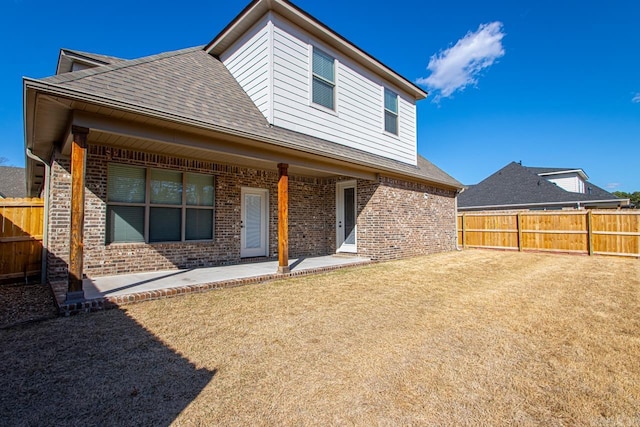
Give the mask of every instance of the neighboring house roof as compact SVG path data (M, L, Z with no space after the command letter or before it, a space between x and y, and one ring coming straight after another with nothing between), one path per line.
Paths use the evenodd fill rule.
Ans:
M26 197L26 191L25 170L24 168L8 166L0 166L0 198L22 198Z
M25 79L26 86L97 104L223 132L238 134L264 142L336 159L373 167L453 188L463 188L459 182L420 156L417 166L411 165L300 133L269 125L264 116L219 59L210 55L200 47L196 47L130 60L125 60L37 80Z
M512 162L476 185L470 186L458 196L458 206L460 210L485 209L492 209L562 207L593 206L605 207L609 206L614 207L628 205L628 199L620 199L591 183L587 182L586 187L591 189L591 194L585 194L569 192L535 173L534 170L544 169L524 167L516 162Z

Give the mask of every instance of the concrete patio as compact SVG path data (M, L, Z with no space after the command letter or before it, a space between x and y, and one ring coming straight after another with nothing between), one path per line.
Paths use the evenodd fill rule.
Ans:
M354 256L329 255L319 257L301 258L289 260L290 273L284 274L277 274L278 261L270 261L224 266L179 270L170 270L100 277L91 279L84 279L83 284L87 303L101 301L119 305L129 303L195 292L200 292L212 289L251 283L258 283L263 281L302 275L325 272L345 267L370 263L371 259Z

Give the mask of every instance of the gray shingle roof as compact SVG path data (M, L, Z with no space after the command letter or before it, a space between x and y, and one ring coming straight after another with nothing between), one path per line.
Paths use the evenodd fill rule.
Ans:
M378 168L416 178L457 188L463 187L459 182L425 159L420 157L417 167L290 130L277 127L271 127L264 116L219 59L204 52L200 46L131 60L127 60L54 76L39 80L44 83L68 90L78 95L85 94L149 111L172 115L177 121L184 120L239 131L257 138L268 139L276 145Z
M531 169L512 162L476 185L471 186L458 196L458 205L461 209L483 206L502 206L553 203L562 205L563 202L568 206L576 202L591 202L599 200L614 200L619 198L588 182L587 189L591 188L591 194L585 194L569 192L533 172Z
M6 166L0 166L0 197L5 198L22 198L26 197L26 189L25 168Z

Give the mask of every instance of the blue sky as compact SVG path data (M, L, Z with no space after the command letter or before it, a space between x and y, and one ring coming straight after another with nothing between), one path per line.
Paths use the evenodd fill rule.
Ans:
M592 0L587 2L568 0L431 2L404 0L391 3L377 0L298 0L294 3L410 80L421 84L431 95L418 104L418 151L464 184L475 184L511 161L522 161L525 166L583 167L592 182L611 191L640 191L640 2L636 0ZM4 59L0 68L0 155L11 165L24 166L23 135L22 76L41 78L54 73L59 51L62 47L128 58L133 58L207 43L249 2L245 1L133 1L85 2L71 0L61 3L37 0L3 0L0 6L0 37Z

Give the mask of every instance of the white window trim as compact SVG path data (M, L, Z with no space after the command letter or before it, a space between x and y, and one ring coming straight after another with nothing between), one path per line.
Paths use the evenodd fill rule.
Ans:
M333 115L338 116L338 107L339 103L338 90L339 80L338 76L339 72L339 61L336 55L330 50L312 43L308 43L308 98L309 106L316 109ZM321 104L315 103L313 100L313 82L314 78L313 67L313 53L314 47L334 59L334 79L333 86L334 104L333 109L327 107ZM325 82L332 83L320 76L317 77Z
M395 138L400 139L400 97L397 91L384 86L382 86L382 111L381 115L382 119L382 129L383 133L391 137ZM385 113L387 111L391 113L396 115L397 133L390 132L386 129L385 118ZM396 94L396 99L397 113L387 109L385 105L385 90Z
M105 216L105 244L108 246L112 245L151 244L165 244L186 243L209 242L215 241L215 202L216 200L215 187L216 180L214 175L185 171L177 171L170 169L156 168L116 163L114 163L122 166L141 169L145 169L145 203L110 202L107 190L106 200L107 212L109 206L121 206L144 207L144 242L114 242L106 243L108 230L106 226L107 219ZM181 204L151 204L151 180L150 173L152 169L161 170L170 170L178 172L182 175L182 197ZM168 208L181 209L181 239L173 241L163 241L149 242L150 218L150 214L151 208ZM213 204L210 206L188 205L186 199L186 176L190 173L196 175L212 176L214 191L213 197ZM210 210L212 215L212 237L209 239L186 239L186 221L187 209L197 209ZM107 175L107 189L109 178Z

